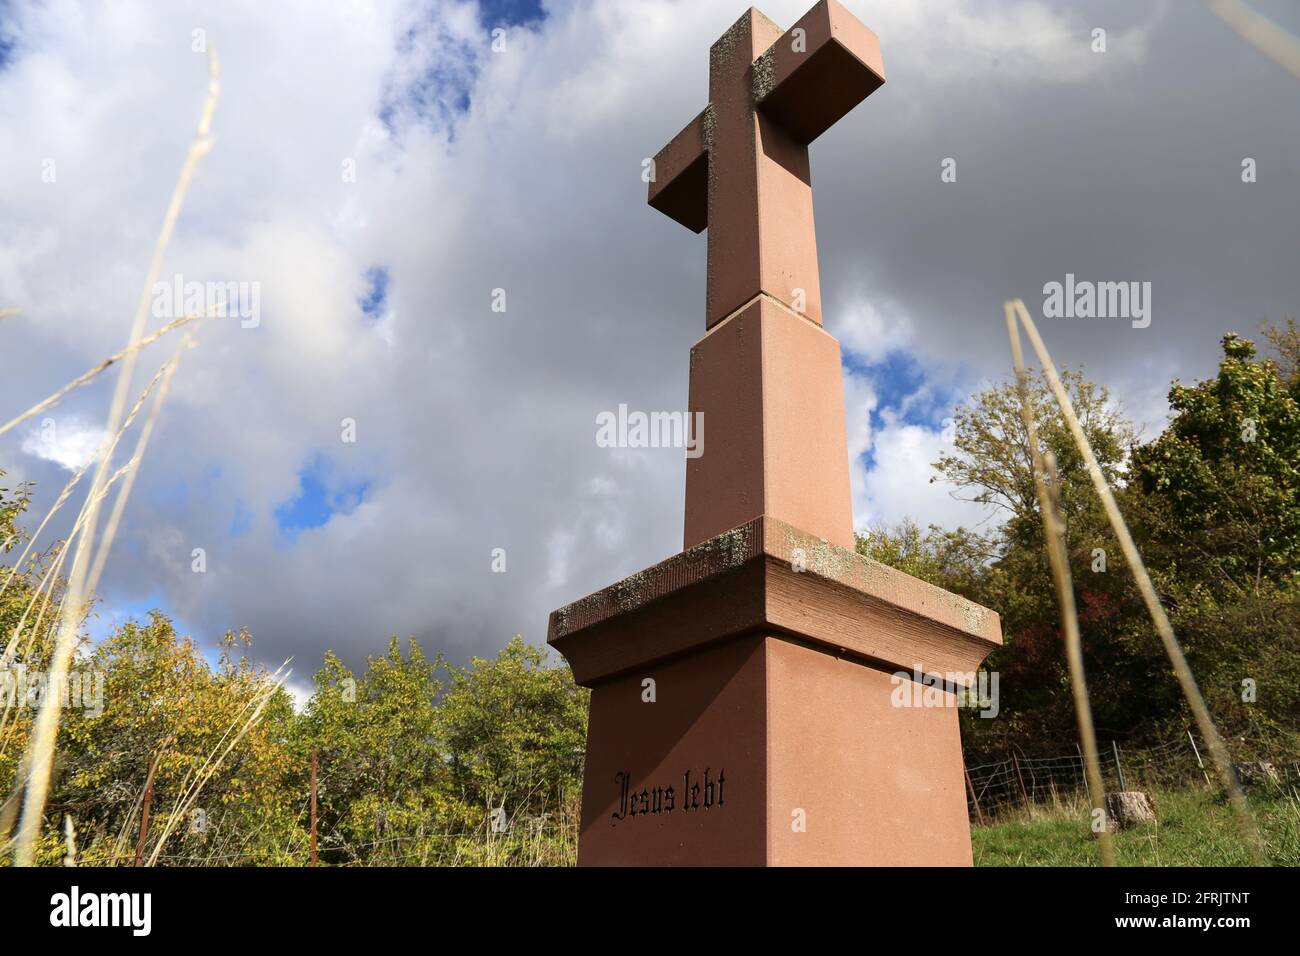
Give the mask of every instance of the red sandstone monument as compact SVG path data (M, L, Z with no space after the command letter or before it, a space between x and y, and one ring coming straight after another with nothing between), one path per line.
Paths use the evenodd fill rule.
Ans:
M838 341L823 330L807 145L885 82L878 38L834 0L823 0L787 32L752 7L710 49L709 105L656 156L648 203L694 231L708 230L706 335L691 350L689 407L708 421L704 454L687 462L684 552L552 613L547 640L567 658L579 683L592 689L579 848L581 865L971 865L972 859L955 693L1002 638L998 614L855 553ZM899 699L918 700L896 673L923 674L930 706L899 706Z

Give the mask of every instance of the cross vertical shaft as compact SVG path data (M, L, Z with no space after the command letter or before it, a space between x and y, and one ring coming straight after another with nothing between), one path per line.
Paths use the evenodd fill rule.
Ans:
M710 47L709 105L658 154L648 202L694 231L708 230L706 334L691 352L690 410L703 416L708 448L687 463L684 543L687 548L762 515L774 517L842 547L854 547L839 345L821 329L822 315L808 144L885 81L878 39L835 0L823 0L787 32L752 7Z
M707 294L707 324L710 328L763 292L818 323L822 318L808 151L784 127L757 111L755 62L782 39L783 30L752 7L710 48L709 113L712 126L708 162L709 214Z

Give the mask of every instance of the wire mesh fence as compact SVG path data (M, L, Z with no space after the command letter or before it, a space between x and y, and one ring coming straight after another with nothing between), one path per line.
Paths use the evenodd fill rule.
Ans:
M1085 795L1087 790L1082 752L1076 745L1075 751L1046 756L1032 756L1012 750L1005 759L966 768L968 808L974 821L1010 808L1022 807ZM1105 791L1136 790L1155 790L1193 785L1212 786L1212 772L1203 742L1190 733L1143 748L1128 748L1116 742L1099 741L1099 763ZM1266 778L1281 788L1300 788L1300 762L1284 761L1267 765Z

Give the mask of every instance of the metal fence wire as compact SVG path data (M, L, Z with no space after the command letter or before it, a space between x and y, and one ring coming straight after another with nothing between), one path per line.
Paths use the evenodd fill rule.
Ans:
M967 767L966 774L968 807L973 821L1014 806L1027 806L1086 794L1087 788L1082 753L1076 745L1075 751L1049 756L1030 756L1014 750L1004 760ZM1149 790L1198 783L1211 786L1212 772L1203 742L1189 733L1181 737L1144 748L1125 748L1117 742L1099 743L1099 762L1105 788L1109 792L1124 790ZM1280 786L1300 787L1300 762L1280 762L1272 765Z

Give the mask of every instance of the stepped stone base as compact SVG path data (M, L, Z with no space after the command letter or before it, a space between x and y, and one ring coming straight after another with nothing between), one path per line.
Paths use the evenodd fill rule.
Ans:
M1001 642L999 618L991 611L770 518L755 519L552 614L549 639L592 693L579 851L582 865L971 865L971 852L955 691L970 684L983 657ZM916 694L915 675L937 676L943 683Z

